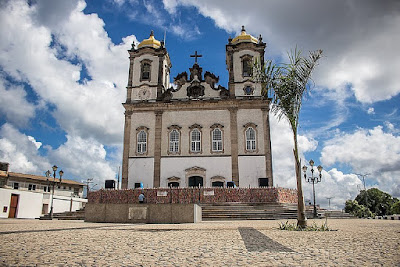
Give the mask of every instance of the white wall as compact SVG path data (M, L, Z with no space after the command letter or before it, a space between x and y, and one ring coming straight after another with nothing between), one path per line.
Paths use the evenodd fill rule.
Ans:
M265 156L241 156L238 158L239 172L239 187L258 187L258 178L266 178L266 171Z
M161 158L161 168L160 187L167 187L168 182L167 178L175 176L180 178L180 187L187 187L186 174L185 170L189 168L197 166L206 169L206 178L203 184L206 187L211 187L211 178L215 176L221 176L225 178L225 182L232 180L232 172L231 157L176 157L172 158Z
M27 191L22 191L11 189L6 189L0 188L0 218L8 218L10 207L11 194L15 194L19 195L18 205L17 212L17 218L37 218L41 216L42 207L43 199L43 193L35 193ZM3 211L3 206L7 206L7 211L5 214Z
M128 175L128 188L134 188L134 184L139 182L143 183L144 187L147 188L147 187L151 188L153 187L154 173L154 158L130 158L129 160Z
M53 207L53 213L59 213L61 212L70 211L71 199L71 197L56 196L55 194L54 198ZM72 198L72 211L74 211L79 210L84 205L82 204L87 202L87 199L76 198ZM50 207L51 205L49 203L49 211L47 212L50 212Z
M42 214L43 204L48 204L48 212L50 212L51 200L51 195L47 194L43 195L43 193L20 190L8 189L0 188L0 218L8 218L10 208L11 194L15 194L19 195L18 205L17 212L17 218L39 218ZM71 197L59 196L55 195L53 205L54 213L61 212L70 211ZM87 199L77 198L72 198L73 202L72 211L82 208L83 204L87 202ZM7 206L7 211L5 214L3 211L3 206Z

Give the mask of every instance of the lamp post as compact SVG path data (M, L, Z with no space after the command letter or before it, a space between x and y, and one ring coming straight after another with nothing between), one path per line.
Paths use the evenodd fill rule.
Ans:
M309 162L311 169L312 176L311 177L307 177L306 170L307 172L307 166L304 165L302 168L304 175L305 181L309 183L312 183L313 187L313 202L314 200L313 206L314 210L313 211L313 215L315 219L317 216L316 204L315 195L315 184L321 182L322 176L322 170L323 168L320 164L317 168L319 172L319 174L318 176L314 176L314 161L311 159Z
M56 181L56 172L58 168L55 164L52 168L53 170L53 179L51 182L50 178L49 180L51 173L48 169L45 173L47 178L48 185L49 184L53 185L52 186L51 200L50 217L51 221L53 218L53 204L54 194L54 190L56 183L61 184L62 178L64 172L61 169L59 172L59 177L60 175L59 182Z

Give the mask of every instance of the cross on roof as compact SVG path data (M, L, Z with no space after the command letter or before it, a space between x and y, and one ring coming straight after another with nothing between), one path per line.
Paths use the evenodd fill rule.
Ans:
M195 63L197 63L197 59L198 57L202 57L202 55L198 55L197 52L196 50L194 55L190 55L190 57L195 57Z

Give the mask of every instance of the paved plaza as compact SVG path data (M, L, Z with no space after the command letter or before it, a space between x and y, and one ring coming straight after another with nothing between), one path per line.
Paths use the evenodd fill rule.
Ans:
M231 221L205 222L194 224L126 224L86 223L82 221L48 221L13 219L0 219L0 266L400 266L400 221L349 219L328 219L329 227L338 231L324 232L301 232L277 230L279 221ZM326 220L308 220L310 224L314 221L320 226Z

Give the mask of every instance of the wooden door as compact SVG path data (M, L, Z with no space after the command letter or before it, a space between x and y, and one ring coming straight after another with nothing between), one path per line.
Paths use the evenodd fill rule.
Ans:
M11 196L10 207L9 214L8 218L16 218L17 214L18 205L19 195L15 194L12 194Z

